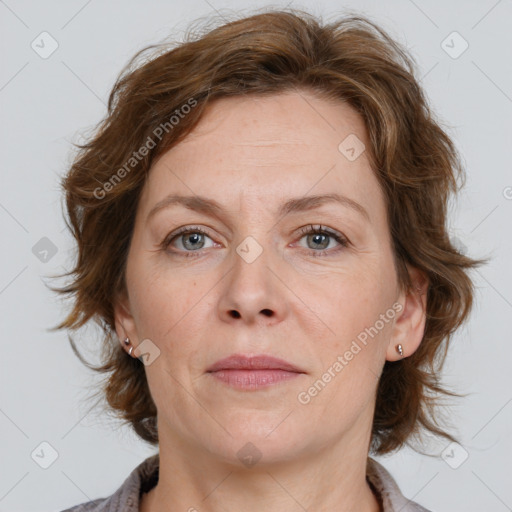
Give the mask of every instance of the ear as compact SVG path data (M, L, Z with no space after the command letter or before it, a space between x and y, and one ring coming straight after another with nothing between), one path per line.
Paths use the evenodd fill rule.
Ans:
M427 294L429 282L425 273L413 267L408 266L407 269L411 278L411 288L401 292L398 301L403 307L396 317L392 333L386 353L386 360L391 361L395 361L412 355L417 349L422 341L426 322ZM403 353L401 357L396 348L399 343L402 347Z
M135 321L130 308L129 298L126 292L123 292L118 295L114 303L114 307L115 329L120 342L127 353L130 347L124 345L123 340L128 337L132 341L130 345L134 346L138 345L138 341Z

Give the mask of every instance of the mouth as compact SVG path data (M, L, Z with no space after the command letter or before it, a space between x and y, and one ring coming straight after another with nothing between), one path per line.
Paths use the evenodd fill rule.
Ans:
M305 371L286 361L266 355L262 355L251 357L235 354L218 361L207 369L207 373L211 374L216 379L232 387L240 389L251 390L263 388L285 382L306 374Z

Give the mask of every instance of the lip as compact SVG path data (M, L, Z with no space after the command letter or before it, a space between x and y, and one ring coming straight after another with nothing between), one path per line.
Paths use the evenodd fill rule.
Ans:
M233 388L246 391L255 390L272 386L297 378L304 374L278 369L248 370L241 370L229 369L227 370L220 370L209 373L213 378Z
M275 357L263 354L255 356L247 356L239 354L234 354L218 361L209 367L206 371L210 373L229 370L249 370L253 371L276 370L280 370L293 373L306 373L305 371L286 361Z

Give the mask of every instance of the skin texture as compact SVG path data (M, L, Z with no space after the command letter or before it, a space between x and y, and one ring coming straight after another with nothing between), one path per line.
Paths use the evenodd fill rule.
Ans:
M364 122L349 105L319 98L307 90L262 97L252 96L215 100L192 133L153 164L139 202L127 266L127 294L117 298L115 309L118 339L129 337L134 347L148 338L161 353L145 367L150 390L158 410L160 473L158 485L142 499L141 510L250 511L338 510L378 511L380 506L364 478L378 381L385 361L399 359L395 346L401 342L405 358L413 353L421 342L425 321L425 277L409 268L416 289L409 294L398 287L384 197L364 152L352 162L337 148L348 135L354 134L369 148ZM255 391L233 389L205 371L212 363L234 353L250 355L267 354L287 360L305 372L294 379ZM344 365L306 405L298 400L299 393L306 391L350 348L354 339L391 309L395 315ZM311 210L278 215L277 210L287 199L334 193L346 196L367 210L368 219L354 208L329 202ZM168 206L148 218L149 211L169 194L206 197L220 203L223 210L219 217L197 212L180 205ZM345 247L323 230L324 237L300 233L311 225L340 233L349 242ZM246 248L254 256L258 245L245 245L250 235L263 250L250 264L236 249ZM250 468L244 464L237 454L243 447L260 460ZM164 248L162 242L180 227L191 227L188 235L181 234ZM196 225L208 233L194 235Z

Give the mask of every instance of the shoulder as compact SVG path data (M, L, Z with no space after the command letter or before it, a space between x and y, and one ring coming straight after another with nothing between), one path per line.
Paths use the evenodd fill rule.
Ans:
M83 503L64 510L61 512L98 512L109 509L105 509L105 504L109 498L101 498L95 500Z
M142 492L146 492L154 486L158 480L159 466L159 455L155 454L142 461L129 475L115 493L107 497L99 498L73 506L60 512L139 512L139 500Z
M386 468L374 459L369 457L367 464L367 478L381 498L384 512L431 512L419 504L408 499L402 494L396 482Z

